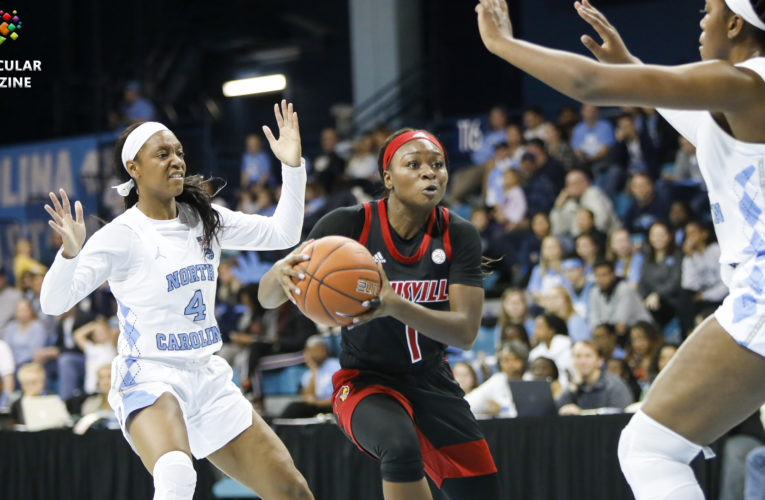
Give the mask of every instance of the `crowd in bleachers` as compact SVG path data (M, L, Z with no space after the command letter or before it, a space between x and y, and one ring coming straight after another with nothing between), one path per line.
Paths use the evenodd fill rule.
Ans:
M548 380L559 412L564 415L632 409L696 324L718 306L728 292L721 279L708 204L692 146L676 134L653 109L624 108L607 113L587 104L578 110L566 106L551 123L539 107L528 107L516 123L500 105L490 110L481 146L471 153L470 161L450 164L450 186L444 204L472 222L481 236L486 265L486 300L478 338L472 351L447 350L456 376L476 416L516 416L509 380ZM105 285L60 318L46 317L39 309L40 284L60 242L54 240L34 258L28 241L19 240L12 270L0 268L0 408L11 409L16 421L23 424L19 401L42 394L59 394L73 415L109 410L103 395L118 332L115 304ZM293 402L270 416L304 417L329 411L328 397L339 344L337 331L317 327L288 302L276 310L263 310L257 299L258 280L282 252L224 252L219 269L216 315L225 344L220 354L233 365L236 380L260 411L271 393L265 371L303 366L291 389ZM376 154L391 130L383 125L355 137L342 139L332 127L320 131L320 151L309 157L304 234L325 214L335 208L373 199L381 194ZM243 212L271 216L280 194L279 170L258 135L246 136L239 187L217 200ZM43 373L43 383L25 383Z

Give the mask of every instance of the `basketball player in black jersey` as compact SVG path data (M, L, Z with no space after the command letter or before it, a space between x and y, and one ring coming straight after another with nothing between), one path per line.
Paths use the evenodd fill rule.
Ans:
M403 129L388 137L378 156L378 168L388 194L383 200L331 211L316 224L309 238L340 234L357 240L368 248L380 267L383 280L378 303L368 304L370 311L354 319L353 327L342 330L341 370L334 375L333 409L344 432L363 451L380 461L385 500L432 499L424 473L452 500L498 498L497 471L487 445L444 356L446 344L468 350L473 344L479 328L483 299L480 238L472 224L440 206L448 178L445 152L438 140L426 131ZM264 307L274 308L292 296L298 275L291 266L303 259L301 247L277 263L262 279L258 295Z

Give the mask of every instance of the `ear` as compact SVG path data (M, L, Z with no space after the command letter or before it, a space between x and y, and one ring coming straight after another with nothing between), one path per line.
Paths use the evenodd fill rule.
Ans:
M139 164L136 161L132 160L128 160L126 163L126 168L130 176L135 179L139 176L139 167L138 169Z
M383 182L387 190L392 191L393 189L393 184L391 179L391 175L389 170L385 170L383 173Z
M736 14L732 14L729 19L727 25L727 34L729 41L739 36L744 26L744 21L740 16Z

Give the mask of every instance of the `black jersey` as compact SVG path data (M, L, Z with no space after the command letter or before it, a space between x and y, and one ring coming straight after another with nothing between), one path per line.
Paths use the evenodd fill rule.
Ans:
M376 261L381 263L392 286L397 293L407 299L433 309L449 310L448 288L451 283L482 287L480 238L475 228L467 221L443 207L434 208L425 226L411 239L403 239L390 227L387 216L387 199L350 207L337 209L324 216L314 227L308 238L318 238L329 235L341 235L355 239L369 249ZM414 372L434 366L444 355L445 345L422 334L391 317L383 317L342 332L342 350L340 361L343 368L376 369L391 372Z

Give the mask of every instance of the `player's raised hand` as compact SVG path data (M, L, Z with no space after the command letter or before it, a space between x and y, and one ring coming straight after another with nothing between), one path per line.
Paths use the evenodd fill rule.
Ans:
M484 44L490 52L494 52L494 45L504 39L509 39L513 38L513 32L508 10L507 4L505 0L480 0L475 9L478 15L478 25L480 35Z
M588 35L582 35L580 39L584 46L601 62L613 64L619 64L640 63L640 61L630 53L619 33L616 29L599 10L592 6L589 0L583 0L574 2L574 6L579 16L591 25L603 42L599 45L593 38Z
M301 164L301 157L302 153L298 119L297 113L293 109L293 104L283 99L280 104L274 104L274 112L279 132L279 138L276 139L270 128L263 124L263 131L275 156L283 163L292 167L299 167Z
M50 226L62 236L63 244L63 256L67 258L72 258L78 254L85 240L86 234L82 204L77 200L74 205L75 209L75 218L72 217L71 206L70 201L64 189L59 189L61 200L52 192L48 193L53 206L46 204L44 208L48 212L52 219L48 222Z

